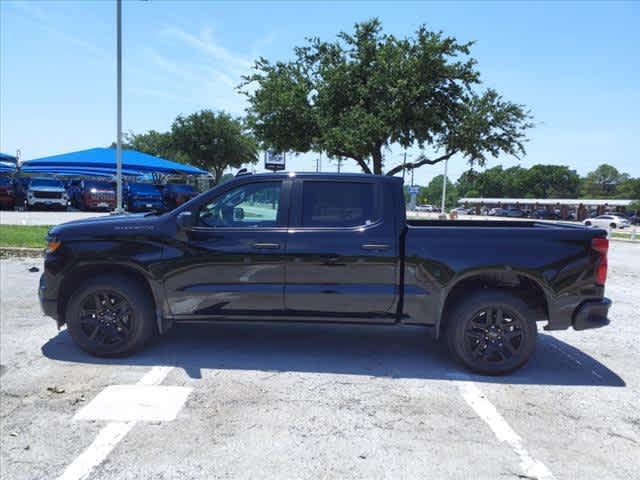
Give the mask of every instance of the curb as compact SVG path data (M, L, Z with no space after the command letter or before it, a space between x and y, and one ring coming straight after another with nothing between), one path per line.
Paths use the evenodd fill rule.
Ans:
M17 257L42 257L44 254L44 248L13 247L8 247L0 246L0 258Z

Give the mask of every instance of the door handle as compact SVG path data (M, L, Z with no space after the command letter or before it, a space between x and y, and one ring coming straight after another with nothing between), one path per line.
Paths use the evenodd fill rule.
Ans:
M280 248L280 244L278 243L254 243L252 248L259 249L278 249Z
M381 251L388 250L391 246L387 244L362 244L361 247L362 249L372 251Z

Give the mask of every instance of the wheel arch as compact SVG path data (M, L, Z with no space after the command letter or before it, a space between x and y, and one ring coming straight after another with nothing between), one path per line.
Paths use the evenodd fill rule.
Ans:
M162 312L162 300L154 281L150 279L144 270L140 268L129 264L115 263L93 263L77 265L72 268L66 273L60 286L59 295L58 310L59 318L64 320L59 324L66 323L65 315L69 300L73 294L85 279L103 275L122 275L137 280L152 300L156 314L156 322L159 334L167 330L167 326L164 321L164 316Z
M437 324L435 333L436 339L447 325L447 316L457 301L472 292L487 289L498 289L508 291L522 300L535 311L538 317L535 321L548 319L550 314L549 309L549 297L546 290L539 280L524 272L510 271L499 271L474 273L461 277L446 291L446 295L443 301L440 316L440 320Z

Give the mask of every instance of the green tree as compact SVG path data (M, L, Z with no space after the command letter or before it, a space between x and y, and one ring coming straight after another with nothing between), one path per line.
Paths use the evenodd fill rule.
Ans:
M628 178L619 185L618 192L618 197L626 199L640 200L640 178Z
M580 184L580 176L574 171L565 166L551 165L535 165L526 171L525 176L524 191L526 196L532 198L576 198L579 196Z
M223 112L216 113L209 110L203 110L185 117L179 115L172 125L171 134L175 148L187 156L191 164L214 173L216 184L220 182L225 169L229 167L238 167L248 163L256 163L258 159L258 147L254 138L246 132L241 121Z
M624 173L620 173L616 168L608 164L602 164L593 171L588 174L582 181L581 192L583 196L596 198L601 197L610 198L616 196L617 192L619 186L629 179L628 175Z
M128 148L163 158L174 160L183 163L187 163L189 159L186 154L177 150L174 144L172 136L170 132L159 132L154 130L150 130L142 134L136 134L131 132L125 135L126 148Z
M267 147L280 151L321 151L332 157L342 156L356 161L365 173L393 175L401 171L404 165L384 166L383 152L392 145L425 147L434 152L434 157L421 156L404 166L409 169L439 162L459 154L471 164L483 165L488 156L495 157L502 153L518 156L524 154L525 133L532 125L530 116L523 106L506 101L494 90L479 91L480 77L475 60L469 56L472 43L460 43L454 38L419 26L413 38L400 38L384 33L378 18L355 24L354 33L341 32L333 43L309 38L307 45L294 49L294 61L272 63L262 57L255 62L255 74L245 77L241 89L249 99L249 122L258 139Z
M442 196L443 180L444 176L442 174L433 178L425 188L424 195L427 203L440 207L441 206ZM445 201L447 207L451 207L457 204L459 196L455 185L447 178L446 198Z

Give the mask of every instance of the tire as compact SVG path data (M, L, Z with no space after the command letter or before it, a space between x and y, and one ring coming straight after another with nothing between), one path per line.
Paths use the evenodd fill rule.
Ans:
M137 282L122 275L114 274L105 274L91 279L83 283L71 297L67 306L65 317L69 332L75 343L83 350L92 355L102 357L113 357L129 355L143 348L156 334L155 308L148 292Z
M615 224L617 223L611 223L610 226L612 229L615 229L617 225Z
M445 333L449 351L454 358L472 371L487 375L503 375L514 371L523 366L534 352L537 338L537 328L533 312L521 299L510 293L498 290L482 290L463 300L452 308L445 318Z
M588 221L586 221L585 224L587 226L591 226L592 224L592 222Z

